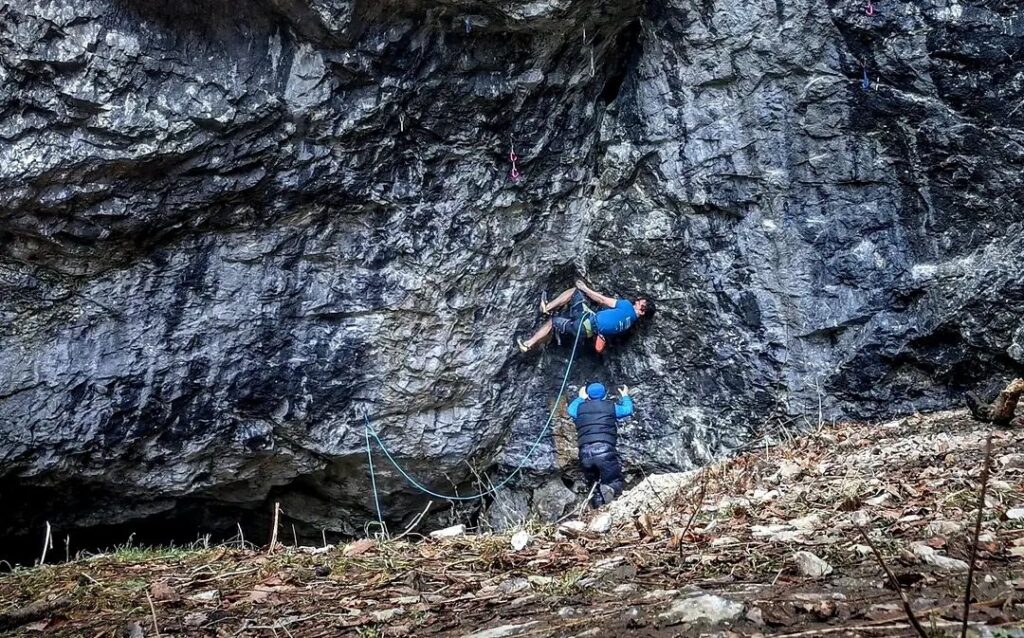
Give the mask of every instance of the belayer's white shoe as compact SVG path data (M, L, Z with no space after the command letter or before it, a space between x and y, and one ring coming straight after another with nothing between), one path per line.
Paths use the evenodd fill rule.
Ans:
M522 353L526 353L528 352L530 348L519 338L518 337L516 341L518 347Z

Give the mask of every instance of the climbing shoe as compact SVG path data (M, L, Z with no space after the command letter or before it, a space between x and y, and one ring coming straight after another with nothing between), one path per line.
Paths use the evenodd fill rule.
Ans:
M600 485L599 489L600 491L601 499L605 505L610 504L614 500L616 496L613 488L607 485Z
M530 349L523 341L521 338L517 338L516 341L518 347L522 353L527 353Z

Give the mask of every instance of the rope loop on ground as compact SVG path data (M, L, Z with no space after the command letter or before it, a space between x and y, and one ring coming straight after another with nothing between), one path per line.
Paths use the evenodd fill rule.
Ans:
M409 484L424 494L450 501L473 501L495 492L520 474L550 428L566 388L579 343L583 325L580 320L576 333L571 354L565 370L558 395L545 424L527 453L511 473L498 483L479 493L466 496L443 494L432 490L412 476L394 457L372 427L367 412L363 414L367 456L372 490L380 526L385 529L380 504L372 456L371 438L376 442L388 460Z

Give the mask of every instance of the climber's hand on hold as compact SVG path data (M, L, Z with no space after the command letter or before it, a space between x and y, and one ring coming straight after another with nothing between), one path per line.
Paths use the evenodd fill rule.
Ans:
M618 390L620 397L630 396L629 395L629 390L628 386L623 386Z
M579 398L583 399L587 399L588 397L585 386L581 386L579 389L578 394Z

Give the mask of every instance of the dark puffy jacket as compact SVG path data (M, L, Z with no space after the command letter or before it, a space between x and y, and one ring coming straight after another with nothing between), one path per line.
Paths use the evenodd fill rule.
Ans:
M575 422L579 447L592 443L606 443L614 446L617 442L616 407L614 402L605 400L589 400L583 402L579 405Z

